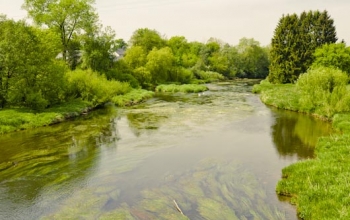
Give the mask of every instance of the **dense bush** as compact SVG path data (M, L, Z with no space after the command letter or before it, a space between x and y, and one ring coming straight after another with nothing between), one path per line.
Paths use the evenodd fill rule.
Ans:
M131 90L129 83L114 81L113 80L109 81L106 79L104 75L100 75L92 70L77 70L66 73L66 75L69 83L68 88L69 95L76 98L81 98L83 100L91 102L94 106L110 101L116 95L125 94Z
M221 74L216 72L209 71L195 70L194 73L197 78L205 81L206 82L213 82L223 80L226 78Z
M319 67L308 70L308 72L300 76L297 82L297 89L301 91L300 104L307 110L311 112L329 117L333 116L334 113L348 111L350 110L350 95L346 88L349 79L346 73L342 72L341 70L325 67Z

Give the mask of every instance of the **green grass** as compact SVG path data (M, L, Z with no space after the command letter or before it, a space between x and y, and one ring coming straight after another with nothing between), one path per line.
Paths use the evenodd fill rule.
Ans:
M41 112L36 112L30 109L22 108L4 109L0 110L0 134L21 130L38 127L45 126L65 120L67 118L73 117L87 111L91 106L89 102L78 100L75 100L56 106L47 109Z
M299 92L294 84L272 84L268 82L264 80L259 84L254 85L253 90L254 93L261 93L260 97L263 102L268 105L273 106L277 108L294 111L301 112L308 112L306 111L301 106L299 101L300 99L300 92Z
M10 132L22 130L39 127L46 126L53 124L58 123L70 118L76 117L92 109L97 106L87 101L83 101L79 99L76 99L56 106L51 107L40 112L35 111L27 108L20 108L4 109L0 110L0 134L8 133ZM137 90L135 89L123 95L119 95L112 98L112 101L118 106L125 106L139 103L146 99L153 97L154 92L149 91L145 90Z
M167 85L160 85L156 87L156 92L169 92L176 93L174 92L192 93L196 93L206 91L208 90L208 87L204 85L196 84L186 84L180 85L171 84Z
M130 92L123 95L119 95L112 98L112 102L118 106L125 107L123 106L128 106L137 104L143 101L152 97L153 97L154 93L154 92L142 89L134 89L130 91Z
M278 108L314 114L332 120L332 125L336 133L328 137L323 137L319 139L315 149L316 155L315 159L312 159L298 162L287 167L282 170L282 179L277 185L276 190L279 195L291 196L291 203L297 206L298 216L303 219L350 219L350 119L350 112L335 113L332 117L327 117L325 113L316 109L309 109L301 105L300 99L302 94L298 91L296 85L274 85L264 81L261 84L254 87L253 91L261 94L261 99L264 103L274 106Z
M306 219L350 219L350 180L350 134L346 133L320 138L316 148L316 159L299 162L283 169L282 174L283 178L277 185L276 190L278 194L292 196L292 203L296 205L299 217Z

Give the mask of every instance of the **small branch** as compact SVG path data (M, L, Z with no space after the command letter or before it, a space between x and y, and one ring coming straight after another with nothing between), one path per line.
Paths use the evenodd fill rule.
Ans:
M177 210L183 215L184 215L182 211L179 207L175 200L173 200L174 203Z

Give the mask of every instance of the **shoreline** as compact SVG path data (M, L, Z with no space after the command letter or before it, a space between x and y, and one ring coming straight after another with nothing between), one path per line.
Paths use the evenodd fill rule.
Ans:
M326 120L330 122L335 133L329 136L319 138L318 142L315 147L315 157L311 159L300 161L283 168L281 179L277 184L276 189L276 193L280 195L289 197L291 204L296 206L298 217L302 219L350 219L350 212L349 208L350 201L349 197L350 191L348 180L350 179L350 144L350 112L340 113L336 114L331 118L307 111L298 104L299 95L295 88L295 85L265 85L259 84L253 88L253 93L260 93L260 99L265 104L280 109L288 110L311 115L322 120Z

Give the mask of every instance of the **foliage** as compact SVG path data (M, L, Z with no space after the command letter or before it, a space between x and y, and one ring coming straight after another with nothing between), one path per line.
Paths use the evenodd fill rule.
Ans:
M134 46L130 48L126 51L126 53L124 59L123 59L128 66L133 69L136 69L145 65L147 61L147 54L145 50L140 46Z
M208 89L208 87L204 85L190 84L186 84L180 85L172 84L164 85L164 84L156 87L156 92L169 92L176 93L174 92L192 93L197 93L205 91L209 90Z
M197 78L202 80L207 83L212 82L223 80L226 78L221 74L216 72L208 71L195 70L194 73Z
M174 69L174 65L175 59L170 48L166 47L159 49L154 48L147 56L147 62L145 66L148 69L151 74L152 78L152 82L156 83L159 82L164 82L168 80Z
M177 67L172 73L170 77L170 80L176 82L178 82L182 84L190 83L193 80L194 76L193 72L189 69L187 69L183 67Z
M4 20L0 22L0 105L3 107L7 105L13 105L31 107L35 109L42 109L49 105L64 101L64 88L65 82L64 77L65 67L58 61L54 60L58 50L56 42L57 38L54 37L50 31L42 31L29 26L22 21L16 22L12 20Z
M295 14L289 15L283 15L276 28L272 39L270 55L271 62L270 67L270 72L268 78L270 82L277 83L293 83L297 80L299 75L307 70L313 62L313 54L316 48L328 43L333 43L337 41L334 23L333 19L330 18L327 11L322 12L316 11L315 12L309 11L308 13L304 12L299 16Z
M125 94L121 95L115 96L112 98L112 102L118 106L125 107L123 106L128 106L140 103L147 99L152 98L154 94L154 92L145 90L143 89L134 89L129 92Z
M56 32L60 37L61 41L63 61L67 61L67 53L70 43L75 37L83 32L88 33L92 33L96 30L97 17L98 17L92 5L94 2L94 0L25 0L23 8L27 10L29 17L33 19L36 24L40 25L45 26Z
M268 74L269 59L268 58L268 49L261 47L259 42L253 39L241 38L239 43L236 47L237 53L233 61L236 65L236 76L240 77L253 78L265 78Z
M330 68L322 67L311 69L306 73L301 75L297 83L297 89L301 90L301 95L300 104L306 109L311 112L328 117L332 117L334 113L341 112L350 111L350 93L347 91L346 86L349 79L346 73L339 70Z
M130 44L133 46L141 46L147 53L154 49L154 48L158 48L159 49L165 46L165 42L160 35L156 30L152 30L147 28L139 28L141 29L137 29L133 34L130 39Z
M91 102L95 106L111 101L115 95L121 95L126 93L130 91L129 83L124 83L116 81L108 81L104 76L97 73L89 69L85 71L81 70L77 70L69 72L66 75L69 85L68 91L71 97L80 98L85 101Z
M350 47L345 47L347 46L343 43L340 43L336 44L326 44L321 47L316 49L314 56L315 59L312 65L313 67L320 66L338 68L343 71L349 74L350 74Z
M116 49L118 43L114 40L115 38L115 33L109 26L105 30L91 36L85 37L83 49L82 63L82 67L86 69L90 68L95 71L101 72L105 72L109 70L112 66L115 58L113 53Z

